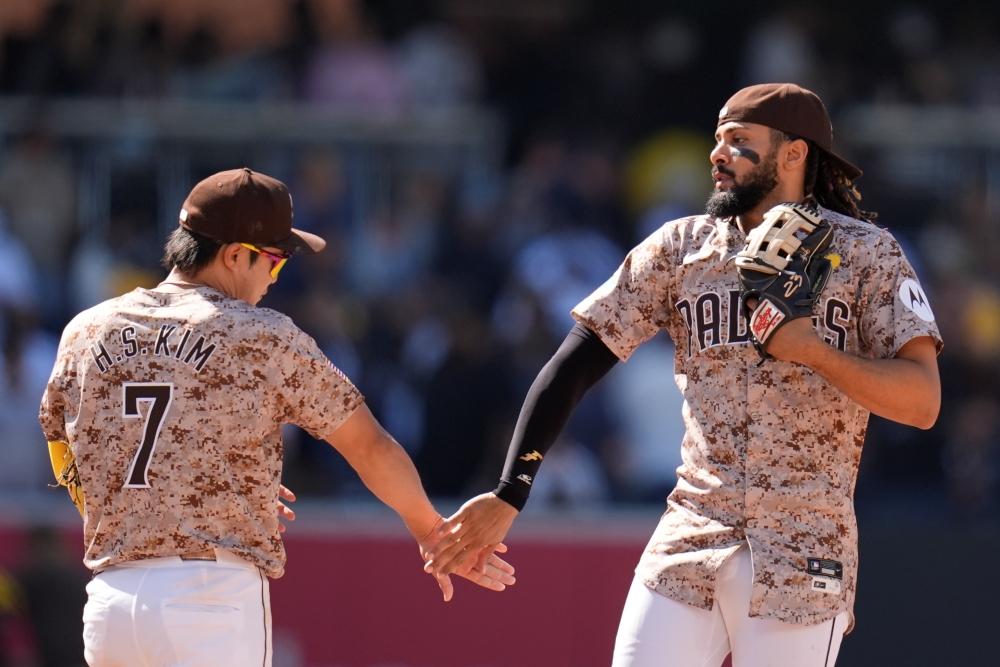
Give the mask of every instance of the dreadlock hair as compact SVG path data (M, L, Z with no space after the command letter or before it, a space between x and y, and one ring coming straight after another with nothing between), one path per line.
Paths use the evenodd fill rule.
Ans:
M771 129L771 144L775 147L786 141L804 140L808 148L804 185L806 200L811 200L818 205L850 217L871 222L877 218L877 213L859 210L858 204L862 198L857 188L851 182L840 165L830 158L829 154L812 141L787 132Z

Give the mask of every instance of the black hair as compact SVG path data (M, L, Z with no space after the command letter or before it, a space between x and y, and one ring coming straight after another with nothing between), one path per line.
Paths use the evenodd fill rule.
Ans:
M772 146L776 147L785 141L802 140L806 142L808 149L804 183L804 190L807 200L811 200L820 206L853 218L873 222L877 217L877 213L859 210L858 204L862 198L860 193L839 163L812 141L793 134L771 129Z
M210 264L224 244L220 242L187 230L179 226L168 238L165 247L162 265L169 270L175 268L186 276L193 276ZM257 261L257 253L250 253L250 260L251 266Z

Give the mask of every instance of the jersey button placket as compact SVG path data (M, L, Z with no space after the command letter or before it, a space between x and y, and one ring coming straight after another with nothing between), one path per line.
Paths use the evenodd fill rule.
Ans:
M761 369L756 366L756 353L748 361L748 376L746 412L747 436L745 479L745 530L753 530L758 523L754 517L759 513L755 510L760 504L763 495L758 476L762 469L761 465L762 457L767 456L768 439L767 434L767 420L764 408L766 404L766 390L767 384L760 381Z

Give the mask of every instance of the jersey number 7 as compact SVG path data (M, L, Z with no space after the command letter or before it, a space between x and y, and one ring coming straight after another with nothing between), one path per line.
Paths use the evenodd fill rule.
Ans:
M162 423L172 401L173 383L123 383L123 417L127 419L141 418L140 403L149 404L143 431L143 437L126 476L125 488L149 488L148 470Z

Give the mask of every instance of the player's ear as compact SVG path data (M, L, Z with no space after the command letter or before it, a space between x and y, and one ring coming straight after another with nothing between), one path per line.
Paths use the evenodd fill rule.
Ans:
M791 171L801 168L805 168L809 149L808 144L803 139L797 139L788 143L785 147L785 155L782 161L786 169Z
M223 246L219 251L221 260L226 268L233 270L235 270L238 265L239 256L242 246L238 243L231 243Z

